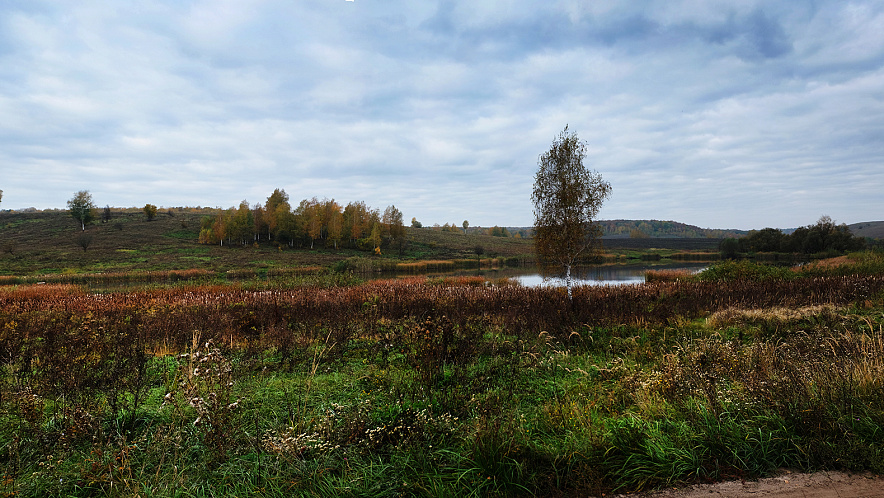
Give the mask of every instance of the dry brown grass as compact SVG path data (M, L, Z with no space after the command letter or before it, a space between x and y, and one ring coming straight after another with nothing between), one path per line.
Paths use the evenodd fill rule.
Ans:
M51 299L61 297L84 295L85 292L82 286L69 284L30 284L7 287L0 287L0 292L9 298L17 300L46 299Z
M765 323L770 324L782 324L791 323L811 317L831 317L835 312L835 307L829 304L798 307L774 307L758 309L751 309L729 308L714 312L707 320L708 324L714 327L723 327L736 325Z
M649 270L645 272L645 278L647 282L673 282L690 278L694 275L693 271L686 269L677 269L673 270Z
M841 256L814 261L809 263L802 268L806 269L829 269L847 265L855 263L855 260L849 256Z
M396 271L418 273L430 271L449 271L456 268L455 262L450 260L428 260L422 261L399 263L396 266Z

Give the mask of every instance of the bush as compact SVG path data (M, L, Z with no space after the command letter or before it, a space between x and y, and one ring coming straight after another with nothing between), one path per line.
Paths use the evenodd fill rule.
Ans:
M698 274L699 281L729 281L750 280L755 281L778 280L788 280L796 278L797 274L791 268L760 264L747 260L729 260L714 264Z

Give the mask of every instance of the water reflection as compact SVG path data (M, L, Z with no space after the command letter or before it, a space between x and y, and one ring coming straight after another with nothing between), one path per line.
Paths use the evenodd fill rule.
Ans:
M652 265L606 265L582 268L572 271L572 284L577 285L617 285L645 283L645 272L649 270L689 270L693 272L698 272L707 267L709 263L678 263L676 264ZM525 286L566 286L565 278L554 278L544 279L538 272L516 275L510 277Z

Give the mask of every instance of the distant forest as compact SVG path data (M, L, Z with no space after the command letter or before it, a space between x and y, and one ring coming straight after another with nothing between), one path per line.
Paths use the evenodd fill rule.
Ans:
M603 237L614 238L625 237L634 238L663 237L684 238L708 238L719 239L729 237L740 237L746 235L747 231L723 229L709 229L672 221L644 220L604 220L598 222L603 231Z
M722 254L728 257L733 257L741 253L796 253L808 255L826 253L839 253L864 249L869 244L865 238L854 234L846 224L837 224L828 216L823 216L814 224L797 228L789 233L785 233L779 229L769 228L750 232L747 236L738 239L730 238L723 240L720 247Z
M747 235L748 231L729 229L712 229L671 221L645 220L600 220L596 222L602 229L602 238L678 238L685 239L690 238L717 239L741 237ZM513 236L527 238L532 236L533 227L495 227L490 228L476 227L470 227L466 229L466 233L485 233L496 236ZM447 223L441 226L435 224L433 228L454 232L463 230L454 223Z

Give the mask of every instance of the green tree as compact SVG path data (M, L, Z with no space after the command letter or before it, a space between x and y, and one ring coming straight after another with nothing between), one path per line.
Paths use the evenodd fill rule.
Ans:
M489 229L488 232L489 235L497 237L509 237L509 233L506 228L500 227L495 225L495 226Z
M575 133L569 133L567 126L554 141L550 149L540 156L532 196L535 218L535 251L541 268L548 272L564 268L569 300L571 296L571 269L581 256L595 248L595 242L601 233L595 219L605 199L610 196L611 187L597 172L588 170L583 164L586 153L586 144L580 141Z
M76 193L73 198L72 198L66 202L71 214L81 225L83 231L85 231L85 225L91 222L95 217L94 211L95 209L91 194L87 190L83 190Z
M467 230L469 226L469 222L466 220L464 220L462 224L463 229L465 234L467 233Z
M215 226L216 218L211 216L204 216L201 221L201 227L198 241L202 244L213 244L219 241L216 237Z
M784 234L778 229L768 227L758 231L754 230L749 233L743 240L747 250L754 252L773 252L780 251L784 243Z
M731 259L735 258L740 250L740 241L735 238L724 238L719 244L719 249L723 258L727 259Z
M382 220L385 236L389 237L390 242L390 246L398 248L399 254L401 257L405 244L405 230L402 212L395 207L395 205L391 205L386 208L383 215Z
M225 230L226 238L239 242L240 245L245 245L250 242L254 231L254 221L253 214L247 201L243 199L237 209L231 208L228 212Z
M380 255L381 251L381 243L382 239L381 232L381 223L374 223L372 227L371 233L369 238L375 254Z
M268 197L264 207L267 216L266 225L267 223L268 236L278 241L278 236L281 229L281 225L285 225L288 221L288 215L292 213L288 194L282 189L275 189L273 193Z
M403 223L403 214L393 204L385 209L382 219L384 235L389 238L393 241L405 235L405 229Z
M309 200L302 200L296 212L300 217L304 226L306 227L306 233L310 240L310 247L313 248L316 240L322 238L324 222L323 217L324 211L316 196Z
M254 221L253 234L254 240L257 242L261 240L261 235L269 232L269 227L266 216L266 212L261 203L257 203L252 209L252 216Z
M157 206L148 203L143 207L143 211L147 217L147 221L151 221L155 218L157 211Z
M0 202L2 202L2 196L3 192L4 191L0 190Z
M274 238L278 242L285 241L290 247L294 247L295 238L301 235L303 231L300 225L297 217L294 212L284 206L277 206L277 233Z

